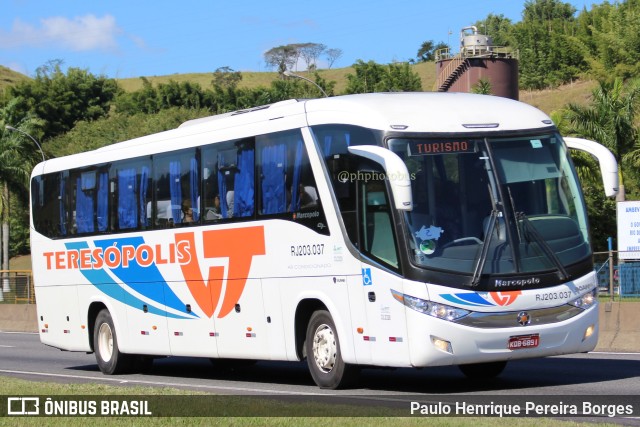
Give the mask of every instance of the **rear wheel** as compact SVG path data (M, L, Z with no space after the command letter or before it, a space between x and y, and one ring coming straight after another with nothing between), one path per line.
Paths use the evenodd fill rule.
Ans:
M94 338L94 350L100 371L108 375L123 373L131 370L135 361L135 357L120 352L118 345L118 341L111 314L107 309L103 309L97 316L95 326L93 340Z
M358 369L355 365L346 364L341 357L340 345L335 326L330 314L324 309L313 313L309 322L306 335L305 348L309 370L315 382L320 388L335 389L346 387L354 382L357 377Z
M501 374L508 362L504 361L501 361L499 362L492 362L471 364L459 365L459 369L470 379L487 379L494 378Z

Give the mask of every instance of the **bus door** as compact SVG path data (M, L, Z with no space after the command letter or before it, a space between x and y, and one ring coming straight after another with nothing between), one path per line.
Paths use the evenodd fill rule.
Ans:
M392 210L384 173L377 169L369 175L365 172L360 176L372 178L359 180L357 193L358 236L358 244L363 257L361 264L361 299L364 303L367 325L360 338L356 337L356 343L360 341L367 343L371 351L370 362L375 365L395 364L404 359L409 365L409 352L406 323L403 305L394 300L392 291L403 293L403 280L399 272L400 266L391 210Z

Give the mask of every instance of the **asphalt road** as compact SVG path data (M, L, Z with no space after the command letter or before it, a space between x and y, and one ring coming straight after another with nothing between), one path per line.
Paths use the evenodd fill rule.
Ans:
M152 369L146 374L106 376L99 371L93 354L63 352L41 344L37 334L14 333L0 333L0 376L10 376L35 381L74 383L96 383L179 388L219 394L246 395L262 395L331 396L344 400L361 398L365 400L374 396L376 401L384 400L421 399L426 401L455 396L502 399L508 396L562 400L574 396L613 396L612 400L632 399L640 410L640 353L592 353L510 362L501 376L491 381L473 382L465 378L456 367L440 367L420 369L363 369L357 388L348 390L321 390L315 386L304 363L278 362L259 362L252 366L237 368L233 370L217 368L208 360L176 357L155 360ZM624 418L616 421L630 425L640 425L639 418Z

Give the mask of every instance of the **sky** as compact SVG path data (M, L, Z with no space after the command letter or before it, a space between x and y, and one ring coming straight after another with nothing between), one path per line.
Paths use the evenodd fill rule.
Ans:
M115 78L213 72L219 67L229 67L236 71L273 71L265 64L264 53L274 47L294 43L321 43L329 48L342 49L342 56L333 64L334 68L348 67L360 59L384 64L415 58L422 43L428 40L447 43L457 52L461 29L487 17L491 13L505 16L515 23L521 20L525 0L367 0L324 0L320 1L262 0L249 1L183 0L4 0L0 17L0 64L29 76L34 76L37 68L52 60L63 60L63 68L71 67L85 69L94 74ZM600 0L564 0L581 10ZM327 64L321 56L318 68L326 68Z

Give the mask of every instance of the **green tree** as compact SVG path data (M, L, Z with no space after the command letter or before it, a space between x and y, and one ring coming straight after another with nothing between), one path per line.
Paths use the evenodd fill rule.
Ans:
M605 2L599 5L594 5L589 13L585 10L578 18L577 37L589 52L589 60L593 73L597 78L611 80L617 77L628 78L635 76L640 72L640 52L638 48L640 40L640 0L627 0L612 4Z
M329 48L331 49L326 49L324 53L325 57L327 59L328 65L329 70L337 60L343 55L343 51L341 49L335 48Z
M347 79L348 83L345 92L349 94L391 91L421 91L421 81L418 75L412 71L408 63L402 63L390 64L386 66L378 64L373 61L365 62L359 59L353 66L355 74L347 74Z
M417 53L417 57L419 62L425 62L434 60L434 48L435 46L433 40L427 40L422 43Z
M298 49L293 45L282 45L271 49L264 53L264 58L267 65L276 69L279 74L283 74L287 70L291 69L296 63L299 56Z
M442 41L437 44L434 44L433 40L429 40L422 43L417 53L418 62L423 62L432 61L436 60L435 55L438 50L448 48L448 45Z
M35 79L19 83L14 86L7 88L4 101L0 104L6 104L10 99L20 98L20 103L14 107L23 118L32 113L44 121L43 135L44 139L67 132L80 120L94 120L107 115L118 88L115 80L96 76L87 71L76 68L69 68L65 74L61 68L61 61L52 61L44 66L38 68Z
M497 15L493 14L489 14L484 20L478 21L474 24L480 33L484 34L491 37L494 46L509 46L512 44L511 37L511 32L513 25L512 21L504 16L503 14Z
M522 21L514 25L510 33L514 48L519 49L520 59L520 84L523 88L538 89L561 84L577 77L580 72L588 68L584 57L583 46L575 41L573 35L577 26L574 16L576 9L570 4L555 0L530 0L525 3Z
M49 140L47 144L49 152L55 156L63 156L96 149L115 143L176 128L181 124L186 121L211 115L210 111L206 109L192 109L173 107L150 114L140 112L133 114L113 113L106 117L98 120L78 122L72 130Z
M365 93L375 92L377 84L382 80L384 72L384 68L383 66L372 61L366 63L362 60L358 60L353 66L356 74L347 74L347 86L345 90L346 94Z
M376 86L376 91L385 92L399 92L422 91L421 80L418 74L413 71L408 63L394 63L387 66L380 82Z
M236 88L243 78L241 72L234 70L226 65L225 67L221 67L215 70L213 74L212 86L217 86L223 88Z
M567 108L567 117L571 125L569 130L572 134L599 142L605 146L614 154L619 166L620 191L618 199L625 200L624 176L623 171L629 165L640 169L640 147L638 143L638 134L634 124L637 103L640 92L640 86L634 85L627 89L621 79L617 79L613 82L600 81L598 86L592 91L591 103L586 106L570 103Z

